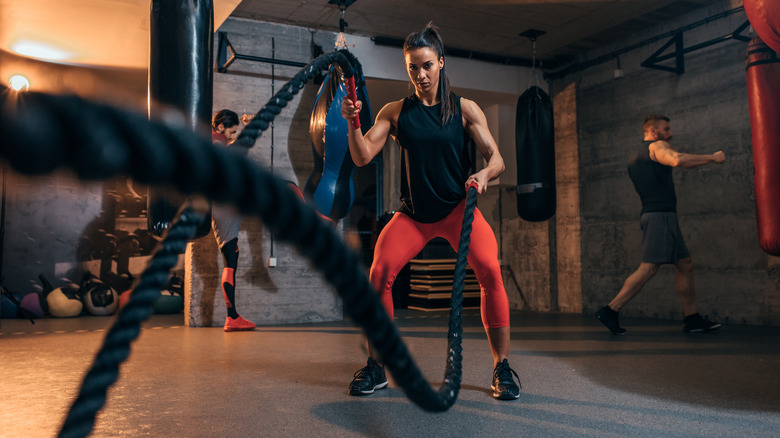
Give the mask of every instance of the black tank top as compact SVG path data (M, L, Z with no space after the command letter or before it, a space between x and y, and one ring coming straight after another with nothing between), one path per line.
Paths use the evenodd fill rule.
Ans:
M635 188L640 197L642 204L642 214L650 212L676 212L676 196L672 173L673 168L659 163L651 159L649 153L649 145L654 141L644 141L641 148L629 159L628 172Z
M402 155L401 168L401 206L399 210L418 222L431 223L441 220L455 208L466 195L464 186L471 165L468 150L467 134L463 127L460 100L456 95L455 114L447 124L441 125L439 111L440 105L426 106L414 96L405 98L398 119L398 125L396 138L401 148Z

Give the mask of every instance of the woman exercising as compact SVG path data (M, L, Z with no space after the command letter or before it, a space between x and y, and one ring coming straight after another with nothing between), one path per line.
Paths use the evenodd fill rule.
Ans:
M222 273L221 282L228 315L224 325L224 332L253 330L256 325L240 316L235 309L235 272L239 258L238 237L241 221L241 217L232 207L213 205L212 210L212 227L216 240L224 259L225 265ZM238 115L230 110L224 109L217 112L212 118L212 143L227 145L236 139L238 133L239 123ZM243 116L241 122L245 125L249 120L247 116Z
M392 286L398 272L435 237L444 237L456 249L459 242L467 188L474 182L479 194L485 193L489 181L499 176L504 170L504 162L489 131L485 115L476 103L452 93L445 71L444 46L437 28L430 22L423 30L410 34L406 39L403 47L407 72L415 90L412 96L385 105L377 115L375 125L365 134L351 126L349 130L349 150L357 166L367 165L382 149L391 135L402 148L402 167L401 206L379 235L370 272L370 282L379 294L386 310L393 318ZM497 256L498 250L494 234L479 210L475 208L468 259L481 286L481 313L494 361L492 384L493 397L503 400L519 399L519 379L507 362L510 346L509 307ZM386 387L388 383L382 363L369 343L368 365L356 372L348 390L353 395L365 395ZM470 161L466 136L473 139L488 164L478 172L469 176ZM341 113L346 120L358 117L362 104L346 98L342 102Z

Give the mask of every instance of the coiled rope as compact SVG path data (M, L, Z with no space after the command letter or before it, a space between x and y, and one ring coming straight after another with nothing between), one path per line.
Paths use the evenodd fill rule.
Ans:
M300 201L286 184L232 148L216 147L184 126L150 120L144 115L84 100L74 96L56 96L32 92L18 94L0 85L0 153L16 171L31 175L48 174L61 167L70 168L81 180L104 180L117 175L125 175L142 184L173 187L185 195L200 195L208 199L236 207L243 215L260 217L272 232L308 258L340 295L351 318L362 328L398 384L412 401L423 409L436 412L445 411L455 403L461 380L461 326L462 292L468 241L476 198L474 188L468 193L455 276L448 338L449 350L444 382L437 392L433 390L415 364L396 327L388 316L368 280L356 254L347 248L333 228L320 220L313 209ZM79 395L73 403L59 436L88 436L93 427L95 416L105 402L105 394L118 375L118 367L128 356L130 343L139 335L141 323L150 317L153 302L167 279L176 255L184 251L185 243L195 234L198 213L186 211L172 226L139 283L144 289L121 310L83 382ZM316 72L335 62L348 74L347 59L337 51L316 59L293 78L258 113L239 138L241 146L250 147L280 111ZM93 129L83 130L80 120L91 119Z

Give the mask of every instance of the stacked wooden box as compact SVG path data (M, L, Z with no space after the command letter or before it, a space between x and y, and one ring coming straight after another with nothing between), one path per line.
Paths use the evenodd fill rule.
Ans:
M450 310L451 297L456 259L416 259L410 260L410 289L407 308L424 311ZM478 309L480 305L480 286L470 266L467 265L463 291L464 300L463 309Z

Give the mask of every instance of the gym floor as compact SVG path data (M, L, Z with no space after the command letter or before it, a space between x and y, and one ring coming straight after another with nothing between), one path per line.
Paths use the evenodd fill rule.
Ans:
M181 315L155 315L146 323L97 420L92 436L117 437L337 436L341 437L478 436L569 437L591 436L670 437L777 437L780 430L780 328L728 326L712 333L684 334L680 322L624 318L620 323L630 331L626 336L613 336L591 315L513 313L511 363L524 385L519 401L496 401L490 395L492 361L477 310L464 312L464 375L458 399L449 412L430 414L413 405L391 379L389 387L366 397L350 397L346 390L354 372L366 363L361 331L350 322L258 327L254 332L224 333L221 328L185 328ZM2 320L0 327L0 437L55 437L112 319L108 317L84 317L75 319L41 319L33 326L28 320ZM434 387L440 386L445 366L447 314L398 310L395 319L417 363Z

